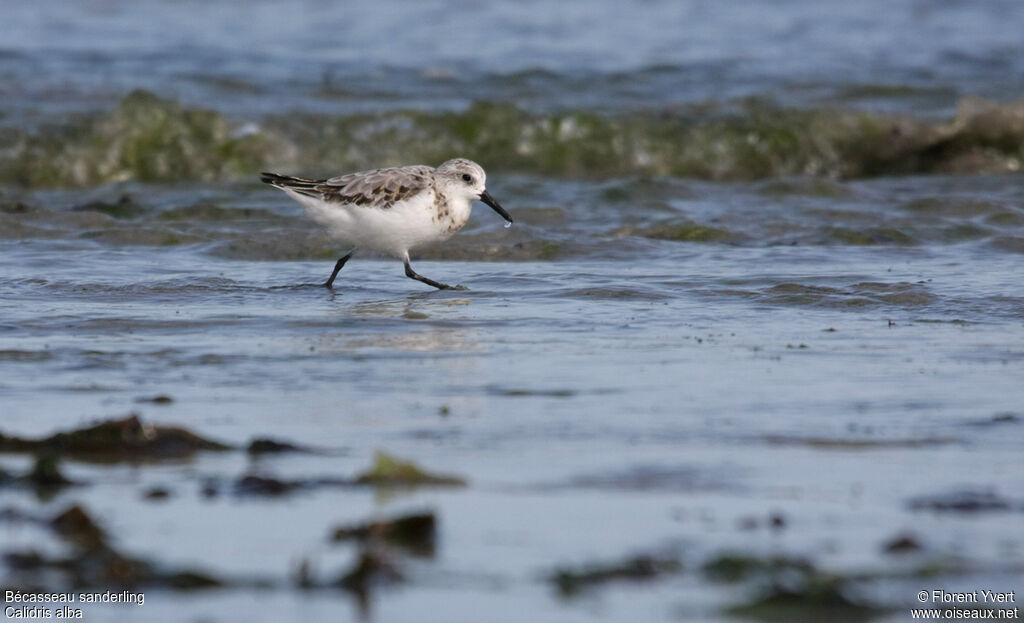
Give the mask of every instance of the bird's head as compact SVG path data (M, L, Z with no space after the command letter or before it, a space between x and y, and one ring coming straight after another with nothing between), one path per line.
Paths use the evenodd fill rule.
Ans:
M480 200L504 218L509 226L513 221L511 215L486 191L486 174L482 167L473 161L461 158L457 158L445 162L437 168L437 178L445 193L452 197L463 197L469 200Z

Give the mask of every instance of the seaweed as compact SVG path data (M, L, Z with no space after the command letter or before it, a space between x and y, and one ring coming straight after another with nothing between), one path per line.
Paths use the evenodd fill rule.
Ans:
M36 455L32 465L24 474L18 475L12 474L0 467L0 488L24 488L34 491L39 497L49 497L66 487L82 485L86 483L68 478L60 468L60 459L57 455L47 452L41 452Z
M458 487L467 485L463 478L457 476L444 474L434 474L423 470L413 463L402 460L383 452L376 452L375 461L371 469L359 475L355 480L355 484L390 487L443 486L451 486Z
M228 445L204 438L184 428L144 424L136 413L124 418L103 421L94 425L59 433L40 439L30 439L8 436L0 432L0 452L15 453L46 453L54 456L101 462L135 461L188 458L200 451L224 451L233 448Z
M910 500L908 504L912 510L928 510L938 512L949 512L970 513L1024 510L1024 504L1014 502L997 494L994 490L962 489L933 495L916 497Z
M765 621L806 622L831 621L851 622L866 621L884 613L885 609L851 598L847 582L836 576L814 573L792 583L777 581L748 602L733 606L727 609L728 614Z
M727 552L718 555L704 563L701 567L701 572L708 580L724 583L735 583L762 576L793 572L804 574L811 573L815 569L810 562L802 558L779 556L763 558L737 553Z
M262 438L255 438L246 446L246 451L251 455L273 454L294 453L309 453L313 451L309 448L284 441L260 437Z
M350 526L336 527L330 535L331 542L338 542L354 540L364 545L378 543L396 547L416 556L432 557L435 553L437 541L436 515L432 512L422 512Z
M109 535L87 511L78 505L72 505L47 520L20 514L19 519L36 523L46 527L69 546L70 550L66 556L47 556L34 549L5 552L3 557L8 567L22 575L27 584L34 584L36 577L55 574L63 579L64 584L80 588L121 588L145 585L180 590L227 586L230 582L203 572L191 569L167 569L157 563L122 553L111 544Z
M612 234L618 236L638 236L653 239L683 242L708 243L737 243L743 240L743 236L725 229L699 223L689 220L683 220L654 224L646 227L626 226L616 229Z
M136 399L136 403L149 403L157 405L168 405L173 404L174 400L172 397L164 394L147 397L140 397Z
M107 535L91 516L80 506L76 504L59 513L48 522L55 534L66 540L90 549L105 546L107 541Z
M902 533L892 538L883 544L882 551L888 554L903 554L920 551L922 548L919 538L910 533Z
M1002 103L964 97L954 117L945 121L850 109L782 107L754 97L719 110L704 104L614 115L587 109L537 112L506 103L478 101L459 111L399 110L341 115L291 114L265 117L252 132L236 132L241 123L213 110L192 107L139 89L126 95L113 110L75 117L69 123L7 131L10 148L0 155L0 181L28 187L93 186L114 181L170 182L180 180L220 180L252 175L272 163L299 168L348 170L413 161L440 162L457 152L478 161L500 162L507 170L566 177L674 176L715 180L798 179L785 185L765 186L765 194L799 193L843 197L842 186L801 181L807 178L831 180L891 175L1012 172L1018 170L1024 157L1020 102ZM132 218L134 212L114 204L94 207L117 218ZM854 236L856 244L871 244L873 239Z
M169 499L171 496L171 492L169 489L162 487L153 487L146 490L143 494L143 498L148 501L161 501Z
M573 597L589 589L614 581L626 581L639 582L650 581L666 575L680 573L683 569L681 561L673 556L665 556L641 554L618 561L606 563L593 563L578 567L560 567L549 574L548 579L557 589L560 595L567 598Z
M384 554L368 551L362 551L358 557L354 565L337 579L335 585L358 594L367 594L373 587L401 582L405 579L389 557Z
M466 481L456 476L434 474L424 471L411 462L403 461L385 453L378 451L374 464L370 469L354 478L324 476L293 479L284 479L260 473L250 472L237 477L230 485L234 494L240 496L266 496L275 497L322 488L347 488L367 486L399 488L411 488L421 486L464 486ZM290 444L265 440L255 440L257 455L263 452L313 451ZM203 484L202 495L208 498L214 497L220 493L223 483L217 479L209 479ZM253 444L249 444L249 452L253 453Z
M59 466L59 456L45 452L37 455L32 468L20 481L40 489L55 488L78 484L64 475Z
M144 209L136 203L130 195L123 195L115 202L94 201L72 207L71 210L77 212L96 212L105 214L115 219L132 219L137 218L145 213Z
M765 621L864 621L886 612L885 608L858 598L854 594L852 579L818 570L812 562L803 558L783 556L761 557L726 552L706 561L701 568L702 574L710 581L732 584L746 581L756 587L753 596L747 601L728 607L726 614Z
M280 496L292 492L305 485L300 481L291 481L265 476L253 474L247 474L237 479L234 484L234 490L237 495L247 495Z

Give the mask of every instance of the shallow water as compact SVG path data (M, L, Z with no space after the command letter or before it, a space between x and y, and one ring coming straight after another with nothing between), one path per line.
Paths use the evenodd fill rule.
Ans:
M5 241L0 303L5 431L37 435L129 410L235 443L266 434L343 451L340 456L259 459L213 457L165 467L95 467L71 463L68 473L95 483L44 502L52 510L79 499L115 528L124 548L169 563L190 564L230 577L256 575L275 584L254 603L245 589L206 592L189 599L147 590L146 618L223 616L224 611L271 618L356 616L350 598L333 590L297 594L288 584L298 560L308 556L326 577L348 566L352 548L324 546L331 525L423 508L434 509L442 524L438 556L411 564L409 585L376 593L370 610L376 620L400 619L417 608L432 607L450 620L474 620L483 607L498 620L518 620L523 609L545 619L709 618L739 597L689 574L645 589L617 586L565 602L542 578L556 566L617 558L635 551L680 547L689 566L724 549L804 554L826 569L871 574L906 567L880 552L882 542L907 529L921 536L927 548L921 559L954 556L972 570L941 582L970 587L980 581L1009 590L1019 581L1020 513L949 514L911 510L911 499L967 487L1019 501L1024 490L1018 455L1022 434L1019 412L1022 336L1018 257L980 241L891 247L696 243L611 236L574 256L554 261L417 261L422 273L469 285L468 292L429 292L403 277L397 260L359 260L346 267L337 292L307 285L324 277L331 262L225 259L206 243L168 247L126 246L91 237ZM469 489L388 495L327 490L295 494L286 502L233 498L204 501L198 491L205 478L234 478L249 469L287 478L356 473L379 448L470 480ZM742 527L770 513L785 516L785 529ZM170 488L172 499L156 504L140 497L154 484ZM121 609L89 610L94 619L121 620ZM139 401L157 394L174 398L166 407ZM7 528L12 543L37 537ZM889 593L887 603L903 604L907 595ZM911 573L903 593L922 582ZM4 494L20 506L28 496Z
M651 3L625 17L613 3L569 4L552 20L539 7L453 6L384 6L355 15L309 0L282 21L277 3L71 3L55 4L52 21L20 5L0 43L0 181L0 433L34 438L135 411L148 423L178 425L233 445L269 435L326 451L312 454L201 453L185 459L109 463L67 459L63 472L89 485L46 491L14 483L33 463L30 454L0 454L0 552L62 552L67 544L8 509L47 518L78 502L106 529L117 549L165 568L195 568L225 581L226 587L192 591L144 585L145 606L87 606L93 621L405 620L428 611L447 621L671 620L718 621L767 612L738 610L793 574L761 574L730 584L701 569L725 553L805 559L874 621L903 621L922 588L1014 590L1023 579L1024 299L1020 287L1024 232L1020 106L1020 3L774 4ZM252 176L262 167L311 173L416 160L430 162L456 154L478 158L489 170L488 188L517 219L509 230L484 207L452 241L413 254L419 273L470 289L438 292L406 278L397 259L357 257L341 271L334 292L321 287L340 251L293 204ZM302 560L315 584L331 582L352 566L360 548L327 542L334 527L426 509L435 511L440 531L433 556L387 551L406 581L372 588L366 604L339 587L298 588ZM281 496L251 495L231 484L245 473L288 479L350 478L370 467L378 450L469 481L463 488L312 486ZM639 554L668 557L683 569L653 578L600 582L573 595L559 593L553 572L613 564ZM25 571L5 557L0 585L63 590L67 575ZM420 36L391 37L404 24L474 25L426 52ZM787 620L830 620L845 611L804 594ZM920 549L890 554L885 545L908 532ZM168 490L167 500L146 497L155 486Z

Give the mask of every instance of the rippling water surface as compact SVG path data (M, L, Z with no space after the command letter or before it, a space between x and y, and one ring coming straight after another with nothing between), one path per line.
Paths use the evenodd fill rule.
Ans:
M921 588L1014 590L1024 577L1024 472L1021 468L1024 332L1023 74L1020 3L647 2L627 11L616 3L428 4L225 2L67 2L9 7L0 52L0 434L36 438L136 412L148 424L175 425L233 445L268 436L319 451L276 455L207 452L171 459L64 456L59 468L82 487L26 485L35 457L22 451L0 453L2 585L23 590L65 590L75 574L25 555L61 556L83 545L55 535L45 521L77 503L103 527L112 548L161 568L195 568L223 585L197 591L147 575L145 606L88 606L84 616L94 621L403 620L429 612L450 621L590 620L906 620ZM321 287L340 251L292 203L254 177L263 168L312 175L390 164L437 163L458 154L487 166L489 191L517 218L511 230L482 208L458 237L413 255L419 273L470 289L437 292L406 278L397 259L359 257L344 267L333 292ZM426 556L392 546L327 542L336 526L432 510L438 537ZM369 469L379 451L467 481L461 488L330 486ZM362 594L338 586L363 551L378 553L405 578L378 576ZM301 484L281 493L246 489L245 474ZM119 589L132 583L115 574L90 586Z

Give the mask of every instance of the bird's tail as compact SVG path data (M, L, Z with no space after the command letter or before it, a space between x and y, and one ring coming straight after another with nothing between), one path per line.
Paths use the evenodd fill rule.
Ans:
M282 189L287 188L298 190L313 190L316 185L323 183L324 180L315 180L297 177L281 175L275 173L265 172L261 172L260 177L261 181L268 184Z

